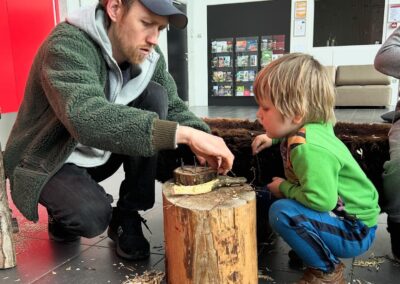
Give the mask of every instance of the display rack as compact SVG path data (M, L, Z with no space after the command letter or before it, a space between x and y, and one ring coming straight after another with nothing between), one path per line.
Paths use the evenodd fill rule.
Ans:
M261 36L254 36L230 38L218 38L210 40L209 53L209 102L216 105L233 104L244 105L251 104L255 104L255 100L248 97L254 97L253 86L258 71L272 61L285 53L285 35L265 35Z
M234 72L233 65L233 38L226 38L212 41L211 46L211 74L212 96L233 96L233 76Z

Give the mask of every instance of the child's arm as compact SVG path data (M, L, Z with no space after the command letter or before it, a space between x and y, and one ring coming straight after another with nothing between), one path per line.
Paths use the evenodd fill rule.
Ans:
M272 180L272 182L267 185L268 190L272 193L274 197L279 199L282 198L286 198L280 190L280 185L285 179L278 177L273 177Z
M261 134L257 136L256 136L251 145L253 155L255 155L257 154L266 148L270 147L272 144L272 139L267 136L267 134Z
M294 184L288 181L284 181L280 184L279 188L286 197L296 200L305 206L317 211L324 212L333 210L337 203L338 197L338 177L341 166L335 155L323 148L315 145L306 144L295 147L291 152L291 161L295 175L298 179L298 184Z

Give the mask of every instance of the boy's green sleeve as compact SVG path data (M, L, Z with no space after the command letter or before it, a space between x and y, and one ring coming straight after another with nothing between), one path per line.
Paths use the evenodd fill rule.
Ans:
M283 139L279 138L273 138L272 141L272 145L275 145L281 143Z
M331 211L336 206L338 198L338 173L341 166L337 158L325 149L316 145L305 144L295 147L291 152L290 157L294 172L299 181L286 181L282 182L279 188L286 197L297 201L307 207L317 211L324 212Z

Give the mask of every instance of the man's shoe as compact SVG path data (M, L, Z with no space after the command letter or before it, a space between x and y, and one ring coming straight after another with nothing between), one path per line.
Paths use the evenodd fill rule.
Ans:
M50 239L59 242L74 242L79 240L81 236L79 236L72 234L66 230L56 221L54 219L51 214L48 214L48 232Z
M387 225L388 225L387 229L390 234L391 242L392 253L394 258L398 261L400 261L400 223L397 223L390 221L389 217L387 220Z
M122 258L130 260L139 260L147 258L150 256L150 245L146 238L144 237L142 229L142 222L147 227L145 219L141 217L137 211L127 213L123 213L115 207L113 213L113 215L108 230L108 235L116 244L116 254Z
M330 273L324 273L323 271L311 268L306 269L302 278L299 282L296 283L301 284L329 284L327 283L336 284L346 284L343 273L344 271L345 265L341 262L337 264L334 271Z

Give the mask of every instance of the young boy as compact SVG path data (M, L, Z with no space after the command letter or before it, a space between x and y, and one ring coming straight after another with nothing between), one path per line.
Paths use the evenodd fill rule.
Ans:
M278 200L273 203L269 210L269 221L272 227L292 248L308 267L299 283L346 283L343 275L344 265L339 258L350 258L366 252L374 241L377 224L377 218L380 211L377 191L356 162L347 148L334 134L333 125L335 121L333 108L335 95L333 85L323 66L311 56L293 52L274 61L260 71L254 84L254 91L259 108L257 116L267 133L256 137L252 144L253 155L274 144L280 142L281 152L285 168L286 179L274 177L267 187Z

